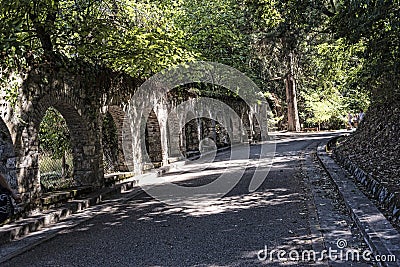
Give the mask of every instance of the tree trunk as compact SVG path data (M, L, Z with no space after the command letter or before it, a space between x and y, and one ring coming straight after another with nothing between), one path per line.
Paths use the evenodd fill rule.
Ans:
M296 88L296 81L293 74L294 70L293 54L291 52L289 55L289 70L290 70L286 77L285 81L286 87L286 97L288 112L288 131L293 131L298 132L302 129L300 129L300 125L297 105Z

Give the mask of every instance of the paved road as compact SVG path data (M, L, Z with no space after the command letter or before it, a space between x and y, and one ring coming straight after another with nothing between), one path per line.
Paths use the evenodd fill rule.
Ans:
M273 165L261 187L254 192L248 192L248 187L254 167L251 163L244 166L229 163L229 152L219 154L214 162L204 170L197 164L189 165L182 177L193 179L180 182L188 187L207 183L216 179L223 166L228 166L228 172L246 168L245 174L236 187L220 200L207 199L190 207L169 206L151 197L144 192L127 202L110 204L108 213L100 214L70 230L62 233L3 264L3 266L257 266L267 264L271 266L292 266L325 265L330 262L309 263L293 261L276 261L260 260L258 256L264 256L258 252L267 246L269 250L276 248L299 251L324 248L324 241L316 227L320 222L314 220L319 211L312 195L309 179L310 173L307 164L317 164L308 158L315 147L322 139L331 137L333 134L317 134L313 135L282 135L277 138L276 154ZM251 150L251 160L259 162L259 145L252 145ZM351 231L351 224L345 213L341 213L345 231ZM349 233L355 243L360 242L355 231ZM311 169L314 174L319 171L317 165ZM346 263L340 266L354 266ZM337 229L332 225L330 231Z

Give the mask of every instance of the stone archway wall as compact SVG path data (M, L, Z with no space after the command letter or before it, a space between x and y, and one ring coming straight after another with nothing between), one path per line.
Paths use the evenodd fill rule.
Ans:
M26 191L35 192L40 192L39 163L39 143L38 139L39 127L43 117L46 111L49 107L53 107L61 113L67 124L71 137L74 170L73 171L73 177L82 185L101 186L103 173L102 166L101 149L97 132L97 125L89 120L86 115L89 111L76 99L60 94L50 93L42 97L32 100L32 104L29 109L21 113L21 117L23 117L26 124L18 128L16 143L16 149L19 156L19 178Z
M0 140L0 170L9 173L9 179L14 185L18 184L19 190L31 199L37 198L40 193L38 162L38 132L40 123L46 110L51 106L60 111L66 121L71 133L74 157L74 175L82 184L97 187L103 184L102 120L105 112L109 112L113 118L118 134L118 150L119 168L124 171L128 169L137 173L142 173L145 160L143 156L145 147L143 137L139 132L131 132L129 137L125 136L125 140L131 140L132 146L123 153L122 143L123 135L127 135L122 130L124 123L125 115L129 109L129 102L139 86L140 82L123 74L114 72L105 68L96 67L80 62L71 62L64 68L49 64L40 65L27 74L18 93L18 98L15 106L11 106L2 95L0 99L1 112L0 131L6 133ZM197 114L198 96L188 95L182 98L172 93L163 97L163 90L155 88L147 98L143 100L142 106L136 107L135 113L139 119L146 114L142 108L147 108L147 104L151 103L155 116L149 116L152 123L158 126L159 130L148 129L151 135L159 135L161 147L156 153L161 153L162 164L166 164L175 158L181 157L180 144L184 137L181 132L182 126L182 114L187 114L190 110L197 119L199 140L214 134L201 135L201 117L211 117L221 121L227 126L224 134L231 134L232 138L231 143L237 143L242 141L241 131L244 123L238 118L225 118L225 112L212 107L204 107L206 114ZM248 117L250 110L241 99L216 99L227 104L237 113ZM184 101L189 102L183 113L179 112L170 117L169 112ZM131 124L143 124L139 120ZM215 128L215 124L207 127Z
M101 111L104 102L110 99L109 94L117 94L122 90L127 94L135 90L138 81L134 80L105 68L94 67L81 62L72 62L72 67L61 68L47 63L36 67L24 76L18 94L15 105L10 104L2 94L0 99L1 117L9 130L15 153L15 168L19 190L23 195L24 199L34 202L40 195L40 187L38 163L38 153L39 149L38 136L39 126L45 112L50 106L56 108L63 116L66 121L71 134L74 158L74 176L81 184L96 187L102 186L104 177L103 173L102 158L101 133L102 120ZM126 96L120 93L119 97Z
M172 136L171 140L177 144L173 147L179 147L181 152L185 153L185 141L187 141L187 137L185 131L184 132L185 125L189 120L189 118L196 118L198 126L198 137L199 141L205 138L209 138L215 141L217 146L219 147L242 142L248 140L247 135L244 137L242 133L245 128L250 128L249 115L251 110L242 99L213 99L219 102L224 102L227 106L220 105L210 100L206 99L202 101L201 97L188 96L187 98L168 106L170 111L173 110L169 115L170 125L169 124L170 129L179 129L180 134L179 137ZM235 117L230 117L231 111L239 115ZM174 101L169 100L169 103L174 103ZM214 129L218 127L218 132ZM245 115L247 117L242 120ZM175 122L177 126L173 126ZM178 106L176 110L173 109Z

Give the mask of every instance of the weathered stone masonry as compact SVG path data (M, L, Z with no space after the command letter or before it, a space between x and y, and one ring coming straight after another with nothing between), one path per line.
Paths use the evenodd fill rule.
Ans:
M104 183L102 133L103 119L106 114L111 115L117 130L118 147L114 151L118 162L115 165L115 171L132 171L140 173L150 166L158 167L201 150L202 141L206 136L218 147L246 141L246 139L262 139L259 129L264 126L255 122L255 116L267 119L263 106L250 110L243 101L235 99L222 100L240 115L242 120L226 117L224 110L215 110L211 107L203 107L207 114L196 114L196 105L204 105L194 96L188 96L183 109L178 114L168 113L183 100L177 101L170 94L160 99L156 93L148 101L154 105L148 118L144 136L135 135L139 146L123 149L123 130L125 115L131 98L142 82L104 68L98 68L80 63L74 68L58 68L51 65L42 65L29 72L19 89L17 102L14 106L7 102L3 89L0 101L1 110L0 123L0 171L5 174L13 187L17 188L27 202L33 202L39 198L41 193L38 162L39 150L38 133L40 123L48 107L54 107L64 116L70 132L73 151L73 176L80 184L101 187ZM125 134L125 141L132 137Z

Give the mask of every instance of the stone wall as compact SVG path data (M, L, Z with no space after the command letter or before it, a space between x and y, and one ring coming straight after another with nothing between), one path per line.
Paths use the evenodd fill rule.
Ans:
M90 66L81 66L77 65L73 68L57 68L52 65L42 65L29 72L21 83L15 105L8 102L3 94L0 100L1 110L1 131L5 133L1 137L1 146L5 148L1 154L1 171L7 174L11 183L23 196L25 202L34 201L40 194L39 157L39 142L38 138L39 126L46 111L49 107L53 107L59 111L66 121L71 137L74 170L73 175L79 184L99 187L103 185L103 166L101 138L102 115L101 110L103 102L107 100L106 93L119 91L117 87L122 78L117 74L105 69L96 69ZM125 86L135 84L131 81L126 82Z
M223 99L217 100L227 104L222 108L213 101L191 95L179 98L172 93L165 95L163 89L155 88L141 98L141 102L134 105L130 102L141 82L122 74L77 62L75 67L58 68L50 64L38 66L23 79L15 106L8 102L3 94L0 99L1 112L0 121L0 171L5 174L14 188L18 188L25 201L34 203L41 194L39 167L39 126L47 109L52 106L61 113L67 124L71 137L73 157L73 176L79 184L100 187L104 185L103 148L107 145L103 141L103 123L105 116L112 119L116 134L117 146L108 148L114 156L113 171L132 171L140 174L149 166L160 166L184 157L191 151L201 150L200 145L205 138L219 147L255 139L261 140L260 131L263 124L256 123L256 114L262 114L262 104L252 109L239 99ZM231 116L232 112L241 116ZM130 117L126 114L135 114Z

